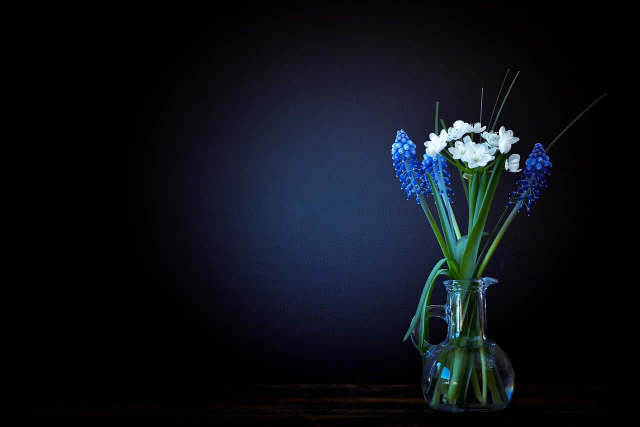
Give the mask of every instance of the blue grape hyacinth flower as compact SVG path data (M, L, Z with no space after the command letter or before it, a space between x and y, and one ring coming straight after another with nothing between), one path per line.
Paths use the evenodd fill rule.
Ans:
M454 203L450 197L454 194L450 186L451 183L450 178L450 174L447 170L447 161L443 156L439 155L436 157L430 157L425 153L422 163L422 173L428 185L428 180L425 174L429 173L440 190L439 191L442 196L446 192L449 203Z
M406 190L408 201L412 195L416 197L416 202L419 203L418 194L426 195L432 192L427 179L423 175L423 169L422 164L418 161L416 151L416 146L410 139L405 131L401 129L397 131L397 135L395 141L392 145L391 152L397 176L401 183L401 189Z
M549 169L553 166L546 154L544 147L539 143L535 145L533 150L526 161L524 171L521 178L517 183L519 186L516 191L510 193L511 198L508 205L519 203L518 212L526 205L528 215L530 215L532 209L537 202L540 196L540 190L547 189L547 182L546 177L550 175Z

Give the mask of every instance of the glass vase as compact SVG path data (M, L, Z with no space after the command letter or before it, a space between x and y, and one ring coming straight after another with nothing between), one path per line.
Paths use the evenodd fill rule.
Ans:
M514 390L514 374L511 362L499 346L486 337L486 288L498 281L492 278L481 278L470 280L445 280L444 284L447 291L447 301L445 305L435 305L427 306L427 317L438 317L444 319L448 325L447 337L439 344L432 346L425 337L422 356L423 363L422 384L424 398L432 409L452 412L493 411L504 409L510 401ZM410 335L414 345L418 348L418 324Z

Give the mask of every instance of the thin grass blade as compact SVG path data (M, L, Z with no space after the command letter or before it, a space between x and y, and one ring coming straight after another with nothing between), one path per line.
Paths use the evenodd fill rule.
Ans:
M509 72L509 68L506 73L500 88L498 95L494 104L494 106L488 123L489 126L493 117L494 112L495 114L495 109L500 98L501 92Z
M491 129L494 130L499 117L502 110L511 90L519 74L519 71L518 71L511 84L504 98L493 125Z
M547 147L545 150L547 154L550 149L561 136L579 119L590 109L594 106L608 94L605 93L602 95L591 104L581 113L553 140Z

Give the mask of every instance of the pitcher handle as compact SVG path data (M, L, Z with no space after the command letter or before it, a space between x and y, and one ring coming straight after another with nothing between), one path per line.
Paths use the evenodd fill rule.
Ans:
M447 321L445 309L445 305L430 305L426 307L426 311L430 317L435 317L440 318ZM419 341L419 332L420 322L416 322L414 329L411 334L411 341L418 351L420 351L418 343ZM434 345L425 340L424 340L424 347L425 353L428 349ZM413 318L412 321L413 324Z

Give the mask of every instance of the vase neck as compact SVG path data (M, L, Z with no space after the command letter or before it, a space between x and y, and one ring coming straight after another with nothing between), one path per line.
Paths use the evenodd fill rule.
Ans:
M448 340L470 345L478 344L479 346L486 338L486 289L488 285L497 282L493 279L476 279L474 280L452 280L445 282L448 294L445 308L448 321Z

